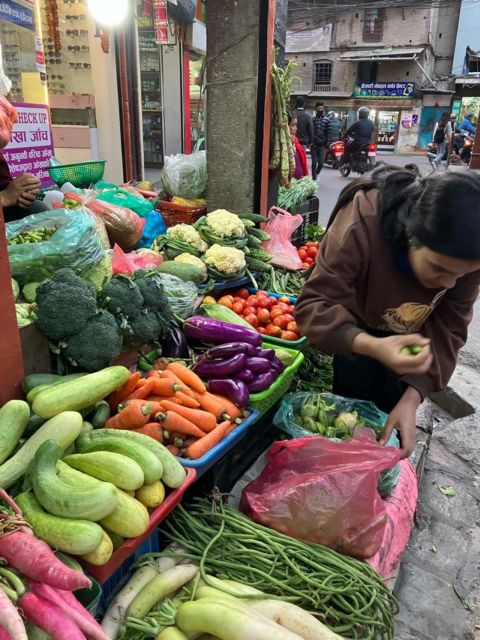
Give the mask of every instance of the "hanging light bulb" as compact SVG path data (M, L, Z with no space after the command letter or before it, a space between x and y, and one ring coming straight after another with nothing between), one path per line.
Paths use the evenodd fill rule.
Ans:
M106 27L112 27L118 25L126 18L128 11L129 0L88 0L87 3L88 8L95 22Z

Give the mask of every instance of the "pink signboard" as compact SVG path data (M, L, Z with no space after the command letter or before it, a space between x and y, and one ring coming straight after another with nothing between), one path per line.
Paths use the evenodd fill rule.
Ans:
M18 103L12 103L17 110L18 120L13 129L11 142L1 151L9 167L12 177L27 173L35 175L41 180L43 188L53 184L48 174L49 160L54 154L53 142L50 119L49 107L45 105Z

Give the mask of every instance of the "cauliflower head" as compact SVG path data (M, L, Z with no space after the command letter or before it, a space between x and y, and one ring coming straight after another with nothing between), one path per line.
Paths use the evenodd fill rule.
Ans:
M199 268L204 276L204 282L208 276L206 264L199 258L191 254L187 253L183 253L174 258L174 261L182 263L191 264Z
M206 221L212 232L220 237L237 237L242 238L245 234L245 226L241 219L237 215L226 210L219 209L207 214Z
M197 230L192 226L185 224L178 224L167 229L167 236L174 239L193 245L201 254L206 250L208 246L201 237Z
M204 253L203 260L207 266L227 276L235 275L244 271L246 267L245 254L240 250L233 247L228 247L216 244L214 244Z

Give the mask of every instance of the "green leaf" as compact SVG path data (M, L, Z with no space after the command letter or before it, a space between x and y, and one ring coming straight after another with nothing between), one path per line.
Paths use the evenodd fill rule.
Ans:
M438 485L438 488L441 493L446 496L451 497L456 496L456 492L454 488L451 486Z

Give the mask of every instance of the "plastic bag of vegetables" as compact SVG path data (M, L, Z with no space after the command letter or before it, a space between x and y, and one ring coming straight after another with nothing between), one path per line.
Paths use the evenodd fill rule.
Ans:
M190 281L186 282L175 276L165 273L157 273L157 277L161 283L168 298L171 311L177 316L183 319L187 318L192 315L197 297L198 293L196 284Z
M163 187L166 193L171 196L178 196L186 198L196 198L202 195L206 188L207 182L207 170L206 155L205 151L199 151L189 155L179 154L165 157L165 162L161 178Z
M10 264L12 275L22 286L33 281L37 282L51 276L58 270L66 267L80 272L84 272L103 259L105 252L95 219L88 211L80 207L74 210L61 209L28 216L20 220L6 224L6 231Z

